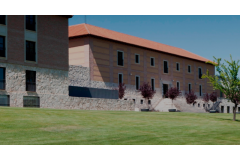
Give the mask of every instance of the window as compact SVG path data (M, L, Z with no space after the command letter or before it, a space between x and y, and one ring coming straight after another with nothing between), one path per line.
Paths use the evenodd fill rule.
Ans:
M33 107L40 108L40 98L39 97L31 96L23 96L23 106L26 107Z
M189 83L188 87L189 89L189 93L192 89L192 87L190 83Z
M5 68L0 67L0 88L1 90L5 90Z
M118 66L124 66L124 53L122 51L118 51L117 53L118 57L117 55L118 59Z
M164 73L168 73L168 61L164 61Z
M29 30L36 31L36 20L35 15L26 15L25 24L26 22L26 29Z
M191 73L191 67L192 66L188 65L188 73Z
M202 96L202 87L203 86L199 85L199 95Z
M223 97L223 94L220 90L220 97Z
M36 90L36 71L32 71L26 70L26 91L31 91L35 92Z
M0 106L10 106L10 100L9 95L0 95Z
M134 105L135 103L135 99L133 99Z
M118 80L119 84L122 83L123 83L123 75L124 74L120 73L118 75Z
M0 36L0 57L5 57L5 37L4 36Z
M200 107L200 104L198 102L198 107Z
M155 79L153 78L152 77L151 82L152 89L154 92L155 88Z
M148 100L148 104L151 104L151 100Z
M0 24L6 25L6 15L0 15Z
M155 66L155 58L153 57L150 58L151 62L151 66Z
M135 54L135 63L139 64L140 62L140 55L139 54Z
M138 76L135 77L136 90L140 89L139 88L140 81L140 77Z
M143 104L143 100L141 100L141 104Z
M180 71L180 64L178 63L176 63L176 70L179 71Z
M202 69L200 68L198 68L199 79L202 79Z
M177 89L180 90L180 82L177 82Z
M36 62L36 55L35 46L35 42L27 41L26 42L26 60L28 61L32 61Z

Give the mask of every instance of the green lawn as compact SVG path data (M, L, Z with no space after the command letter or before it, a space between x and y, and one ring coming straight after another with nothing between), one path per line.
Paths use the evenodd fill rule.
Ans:
M0 144L84 144L156 144L154 145L163 144L240 144L240 121L232 122L232 114L220 114L198 113L183 113L179 112L173 113L151 112L147 113L139 112L117 111L96 111L74 110L35 109L33 108L18 108L0 107Z

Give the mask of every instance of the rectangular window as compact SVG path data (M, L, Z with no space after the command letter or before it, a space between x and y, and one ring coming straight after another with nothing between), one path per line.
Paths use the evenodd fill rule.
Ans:
M155 89L155 79L152 78L151 81L152 90L154 91Z
M153 57L150 58L151 62L151 66L155 66L155 58Z
M5 83L6 79L5 81L5 73L6 75L5 71L6 69L2 67L0 67L0 88L1 90L5 90L5 85L6 87Z
M6 15L0 15L0 24L6 25Z
M0 36L0 57L6 57L5 52L5 37L4 36Z
M191 73L191 67L192 66L188 65L188 73Z
M178 63L176 63L176 70L179 71L180 71L180 64Z
M180 90L180 82L177 82L177 89Z
M136 86L136 90L140 89L139 88L140 81L140 77L138 76L136 76L135 82Z
M36 71L32 71L26 70L26 91L31 91L36 92Z
M199 95L202 96L202 87L203 86L199 85Z
M164 73L168 73L168 62L166 61L164 61Z
M40 108L40 98L39 97L31 96L23 96L23 106L26 107L33 107Z
M9 95L0 95L0 106L10 106L10 100Z
M200 68L198 68L199 79L202 79L202 69Z
M189 87L189 93L192 89L191 84L189 82L188 89Z
M27 41L26 42L26 60L28 61L32 61L36 62L36 53L35 46L35 42Z
M36 31L36 20L35 15L26 15L25 24L26 22L26 28L27 30Z
M118 66L124 66L124 53L121 51L119 51L117 52L118 56Z
M123 75L124 74L120 73L118 75L118 80L119 84L122 83L123 83Z
M139 64L140 62L140 56L137 54L135 54L135 63Z

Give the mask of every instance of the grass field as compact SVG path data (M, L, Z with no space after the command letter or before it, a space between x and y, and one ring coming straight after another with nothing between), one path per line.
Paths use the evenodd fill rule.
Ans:
M133 144L137 145L142 144L218 144L240 144L240 121L232 122L232 114L220 114L198 113L183 113L179 112L173 113L151 112L147 113L139 112L115 111L100 111L66 110L43 109L23 108L14 108L0 107L0 144L48 144L46 145L55 144Z

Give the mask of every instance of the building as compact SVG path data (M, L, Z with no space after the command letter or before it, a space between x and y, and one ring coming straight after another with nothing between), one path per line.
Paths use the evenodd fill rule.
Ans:
M29 15L16 15L18 16L10 15L11 16L1 15L0 18L0 106L5 106L26 107L31 106L40 107L45 107L50 106L60 100L62 96L68 96L68 70L69 66L68 61L68 19L73 16L51 16L43 15L39 16Z
M208 69L211 74L215 74L215 66L205 63L209 60L183 49L159 43L144 39L121 33L110 30L87 24L81 24L77 25L69 26L69 59L70 71L69 69L70 86L78 86L94 88L99 88L112 89L117 87L119 83L125 83L127 86L127 92L124 99L131 99L137 104L143 104L143 99L137 91L142 83L145 81L150 83L153 89L156 90L156 94L154 98L150 103L156 106L169 88L174 86L179 88L182 92L183 96L186 91L193 90L201 98L205 92L211 93L214 89L207 83L207 79L202 79L201 76Z

